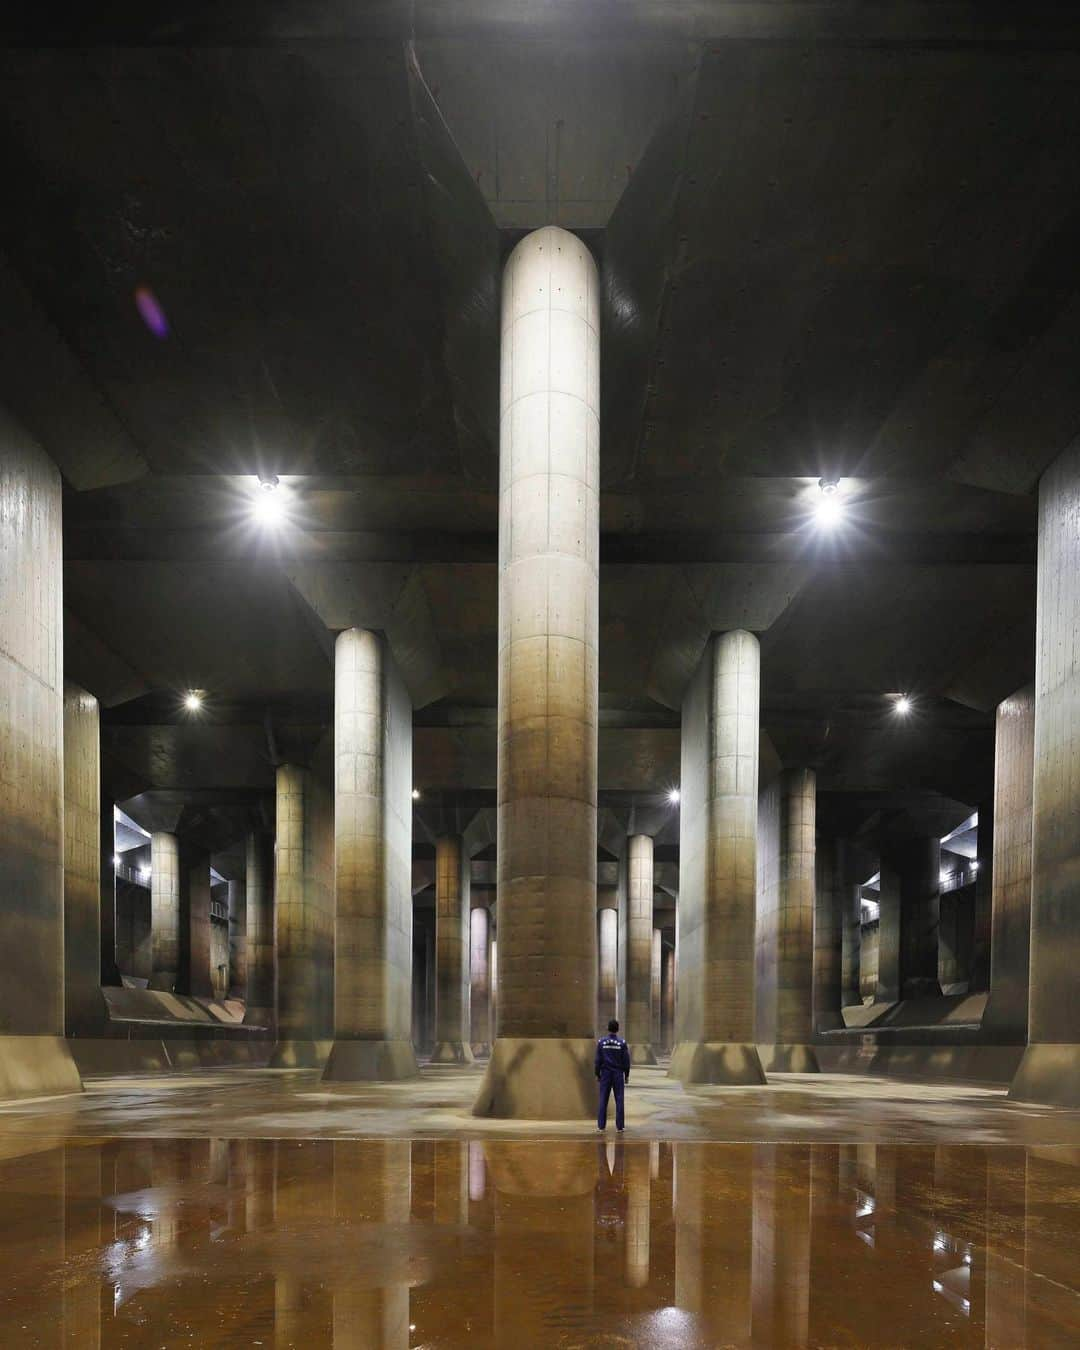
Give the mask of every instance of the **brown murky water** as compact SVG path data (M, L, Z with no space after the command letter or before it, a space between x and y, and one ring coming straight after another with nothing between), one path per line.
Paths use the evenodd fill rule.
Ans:
M1080 1344L1080 1151L1062 1148L611 1142L125 1140L70 1142L0 1161L0 1253L6 1278L0 1296L0 1346L215 1346L344 1347L898 1346L1059 1346Z

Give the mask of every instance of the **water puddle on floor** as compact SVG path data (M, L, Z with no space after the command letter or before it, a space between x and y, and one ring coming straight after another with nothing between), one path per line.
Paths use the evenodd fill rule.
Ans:
M6 1276L0 1298L0 1344L6 1347L218 1346L317 1347L595 1347L1076 1345L1080 1338L1080 1150L1055 1147L665 1143L629 1141L316 1141L123 1139L64 1143L0 1161L0 1251Z

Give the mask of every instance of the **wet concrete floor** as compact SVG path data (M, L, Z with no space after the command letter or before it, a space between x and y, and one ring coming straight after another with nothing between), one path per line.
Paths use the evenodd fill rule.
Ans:
M138 1346L397 1347L1054 1346L1080 1343L1080 1152L1056 1146L730 1144L620 1140L370 1140L86 1139L26 1152L0 1162L0 1251L6 1276L0 1296L0 1344L6 1346Z
M1054 1347L1080 1345L1080 1113L1013 1105L1000 1090L825 1076L786 1076L763 1088L684 1092L656 1069L634 1073L626 1135L599 1137L586 1121L538 1126L476 1120L468 1113L478 1077L466 1070L427 1070L416 1083L327 1089L313 1073L241 1072L99 1081L78 1097L9 1104L0 1109L0 1347L365 1347L518 1347L931 1346Z

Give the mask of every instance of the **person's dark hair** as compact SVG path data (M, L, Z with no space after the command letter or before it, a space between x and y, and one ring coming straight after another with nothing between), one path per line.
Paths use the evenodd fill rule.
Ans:
M608 1029L609 1033L617 1033L619 1029L619 1021L616 1019L611 1019L608 1024Z

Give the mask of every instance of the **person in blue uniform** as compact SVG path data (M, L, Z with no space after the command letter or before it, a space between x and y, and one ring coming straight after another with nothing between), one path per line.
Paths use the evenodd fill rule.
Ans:
M599 1083L598 1130L606 1130L608 1099L613 1090L615 1099L617 1131L624 1130L624 1086L628 1082L631 1065L630 1054L626 1041L618 1035L619 1022L613 1018L608 1025L608 1034L600 1038L597 1043L594 1068Z

